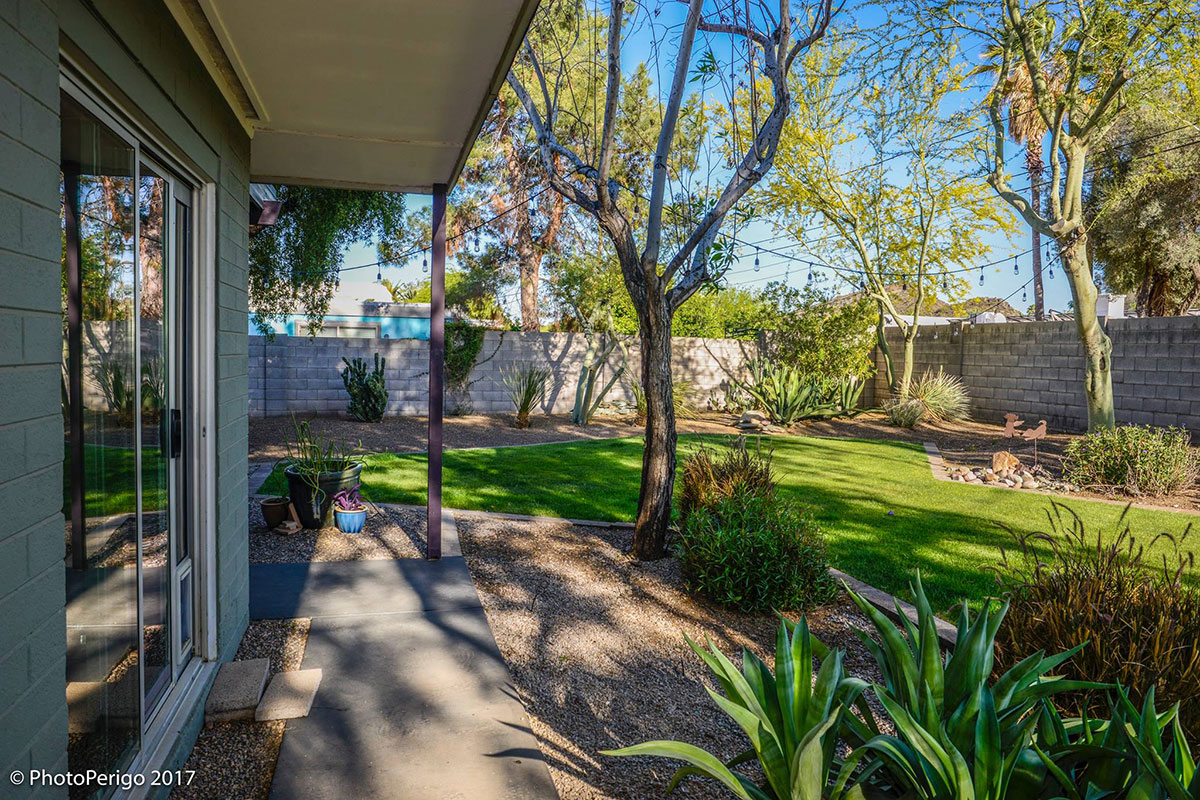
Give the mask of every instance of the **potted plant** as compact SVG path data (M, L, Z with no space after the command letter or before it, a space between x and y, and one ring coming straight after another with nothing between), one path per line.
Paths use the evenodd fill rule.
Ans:
M341 491L334 496L333 503L334 514L337 528L346 533L359 533L363 530L367 513L366 507L359 493L359 484Z
M294 505L302 526L307 529L317 529L330 526L332 520L332 504L334 495L341 491L358 485L362 467L358 447L349 447L343 442L335 442L313 433L308 421L298 421L293 414L294 442L289 440L287 464L284 474L287 481L290 500Z
M288 507L291 501L289 497L279 496L273 496L260 499L260 506L264 520L268 528L275 529L288 518Z

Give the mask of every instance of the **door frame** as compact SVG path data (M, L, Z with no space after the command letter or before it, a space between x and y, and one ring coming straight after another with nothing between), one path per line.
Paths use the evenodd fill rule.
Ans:
M185 477L190 500L183 523L192 531L192 566L194 601L193 656L177 675L153 714L147 715L143 700L140 745L127 772L142 773L165 763L190 716L200 706L218 666L217 625L216 483L217 479L216 422L216 223L217 199L215 177L203 174L186 155L145 125L137 124L137 110L131 112L115 95L102 89L103 80L90 78L83 61L60 48L59 88L135 147L135 164L145 159L162 166L191 185L191 280L186 283L192 328L187 346L188 381L192 389L184 434L190 440ZM141 580L138 576L138 635L141 640L142 614ZM141 495L140 463L137 472L137 493ZM141 541L139 520L138 560L140 569ZM135 789L130 796L143 795L145 789ZM135 213L134 241L138 235Z

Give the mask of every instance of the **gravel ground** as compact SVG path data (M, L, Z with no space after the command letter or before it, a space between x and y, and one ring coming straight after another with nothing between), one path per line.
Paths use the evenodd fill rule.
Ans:
M715 686L702 662L687 648L683 634L702 641L707 636L729 656L746 646L772 664L777 621L770 615L745 615L699 601L683 592L677 562L670 558L650 563L634 562L623 555L631 540L630 530L462 517L458 523L464 552L495 635L563 800L606 800L660 797L676 765L664 759L620 759L601 757L596 751L662 738L686 740L727 759L747 747L745 735L708 699L703 686ZM880 680L872 660L850 628L868 624L846 598L808 614L811 629L824 643L847 650L846 662L853 673L868 680ZM726 797L719 785L690 778L675 793L688 798Z
M317 561L340 561L409 558L424 558L425 527L425 512L380 506L368 509L368 517L362 533L348 534L334 528L325 528L317 531L306 530L290 535L278 534L267 528L257 498L249 501L249 544L251 563L291 563Z
M184 768L196 771L192 785L177 787L170 796L176 800L215 800L227 798L241 800L264 800L268 797L286 721L238 722L214 724L202 730ZM235 660L269 657L271 674L299 669L303 655L310 623L310 619L252 620L239 646Z
M643 429L633 424L633 417L598 417L594 424L583 428L572 424L568 415L536 415L531 417L529 429L517 429L514 425L515 415L448 416L444 422L444 443L446 448L491 447L547 442L636 436ZM312 429L318 434L353 443L360 442L364 452L423 452L427 446L427 423L425 417L386 417L381 423L362 423L349 418L327 417L311 417ZM249 429L249 461L271 461L287 457L286 446L293 429L290 417L251 418ZM695 420L678 420L679 432L732 433L732 418L727 415L705 414Z

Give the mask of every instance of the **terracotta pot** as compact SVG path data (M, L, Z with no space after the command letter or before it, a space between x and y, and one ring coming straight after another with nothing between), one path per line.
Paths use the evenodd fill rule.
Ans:
M276 497L262 499L260 502L263 517L268 528L273 529L279 526L284 521L289 518L288 508L290 501L288 498Z

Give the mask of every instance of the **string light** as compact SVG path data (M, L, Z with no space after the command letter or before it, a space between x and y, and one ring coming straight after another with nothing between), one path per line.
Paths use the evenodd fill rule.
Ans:
M381 268L377 270L377 282L381 282L382 280Z
M978 282L980 286L983 286L985 280L983 270L982 272L982 268L979 277Z
M1013 267L1013 271L1014 275L1019 275L1020 273L1018 261L1017 256L1014 255Z
M1023 303L1027 302L1027 293L1025 288L1022 288L1022 301Z
M423 257L422 270L424 273L428 273L429 269L427 253L423 253Z
M759 253L761 252L759 248L756 248L756 255L754 263L754 271L759 273L760 267L760 260Z
M807 282L811 284L813 280L813 272L811 266L810 267L807 274Z

